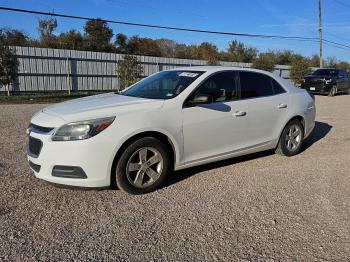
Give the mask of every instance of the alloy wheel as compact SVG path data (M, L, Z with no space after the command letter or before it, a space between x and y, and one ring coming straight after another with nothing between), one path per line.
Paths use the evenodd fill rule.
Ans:
M286 135L285 141L287 149L290 151L295 151L299 146L301 142L302 136L302 132L301 128L297 125L291 125Z
M134 186L138 188L145 188L155 183L160 177L163 170L164 162L163 158L159 151L152 147L143 147L132 154L127 163L126 168L126 173L128 181Z

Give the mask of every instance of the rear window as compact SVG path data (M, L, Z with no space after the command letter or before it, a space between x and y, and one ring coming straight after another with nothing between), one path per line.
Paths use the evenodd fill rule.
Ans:
M271 78L266 75L252 72L240 72L241 95L241 98L244 99L260 97L266 96L270 96L274 94L273 89L271 82Z

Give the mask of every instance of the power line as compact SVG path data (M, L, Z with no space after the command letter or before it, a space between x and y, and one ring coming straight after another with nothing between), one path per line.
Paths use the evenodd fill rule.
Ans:
M150 28L164 29L168 30L183 31L191 32L212 34L223 35L246 37L260 38L269 39L279 39L286 40L303 41L318 42L319 38L313 37L291 36L279 35L251 34L247 33L225 32L221 31L214 31L198 29L184 28L167 26L148 24L135 23L131 22L113 20L97 18L100 20L108 23L117 24ZM91 21L92 20L96 20L96 18L63 14L51 12L46 12L24 9L13 8L7 7L0 7L0 10L4 11L8 11L24 13L33 14L52 16L66 18L74 19ZM350 51L350 46L335 42L324 39L323 38L322 42L328 42L328 46L330 43L334 47L349 51Z
M185 28L166 26L157 25L149 24L145 24L129 22L113 20L103 19L99 19L99 20L110 23L126 25L144 27L162 29L193 32L201 33L216 34L223 35L240 36L245 37L266 38L281 39L290 40L311 41L315 41L319 38L309 37L295 36L273 35L255 34L243 33L229 32L215 31L196 29ZM35 14L53 16L58 17L75 19L84 20L97 20L94 18L79 16L62 14L51 12L46 12L30 10L5 7L0 7L0 10L17 12Z

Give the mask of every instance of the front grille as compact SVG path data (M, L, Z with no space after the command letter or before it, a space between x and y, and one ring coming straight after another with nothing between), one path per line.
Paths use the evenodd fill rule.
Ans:
M41 166L36 164L35 164L29 160L28 163L29 161L29 165L31 169L38 173L40 172Z
M29 134L31 132L33 132L42 134L46 134L52 131L55 128L47 127L40 126L30 123L28 127Z
M305 81L304 85L303 86L307 88L312 87L318 88L322 88L326 85L325 84L323 80L315 80L313 81Z
M28 154L33 157L36 158L38 157L41 151L43 145L42 141L38 139L33 137L29 137L28 142Z

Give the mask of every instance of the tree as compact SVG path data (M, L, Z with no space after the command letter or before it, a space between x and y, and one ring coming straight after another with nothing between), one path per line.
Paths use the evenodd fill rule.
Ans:
M82 50L83 48L83 37L80 32L79 32L75 30L71 30L66 33L61 33L57 38L58 43L61 48L77 50Z
M174 55L176 58L187 59L191 58L191 54L189 49L187 45L183 44L176 44L175 49L175 55Z
M329 57L328 56L327 61L326 63L327 67L333 68L337 68L338 62L336 58L334 57Z
M218 65L218 59L219 57L218 48L214 45L208 42L203 42L202 44L198 46L198 50L200 58L200 59L205 60L206 60L208 65Z
M171 40L163 38L161 39L156 39L155 41L158 46L160 50L161 56L164 57L168 57L173 58L175 57L176 43L174 40Z
M276 65L274 56L269 53L261 53L258 58L255 59L252 64L252 68L259 69L271 72L274 71Z
M312 67L319 67L320 65L320 60L319 55L316 54L312 55L309 59L311 68Z
M234 62L240 62L249 63L253 61L257 56L258 51L256 48L246 47L243 43L236 40L232 40L234 41L229 42L229 47L227 51L227 55L228 59Z
M107 22L102 20L99 18L96 19L87 21L84 27L85 35L85 39L86 49L93 51L110 51L112 50L112 46L110 42L113 36L113 31L109 26Z
M16 58L15 54L11 48L7 46L0 42L0 87L4 86L9 85L15 81L17 77L18 67L18 61Z
M292 62L290 72L290 77L293 82L297 85L301 84L301 82L305 75L306 75L311 72L310 66L310 62L307 59L303 58L298 58L300 59L296 59Z
M21 31L13 29L8 29L2 28L4 29L0 29L0 40L4 45L13 46L24 46L28 45L29 39L29 37Z
M156 56L158 57L162 55L160 49L158 45L153 39L149 38L142 38L138 36L132 36L128 41L127 48L128 54L146 55L149 56Z
M50 18L43 19L39 19L38 24L38 29L40 36L40 43L42 47L55 48L59 47L58 46L55 35L53 33L57 27L58 26L57 21L55 18L50 17Z
M349 71L350 68L350 64L344 61L342 61L337 64L337 68L342 69Z
M123 89L130 86L135 83L139 80L142 74L143 70L137 59L137 57L130 55L125 55L123 59L123 60L118 61L117 68L117 73L119 77L120 81L120 85L122 89Z
M121 53L127 53L128 51L127 44L128 46L128 40L127 36L121 33L117 34L116 37L115 44L118 52Z

